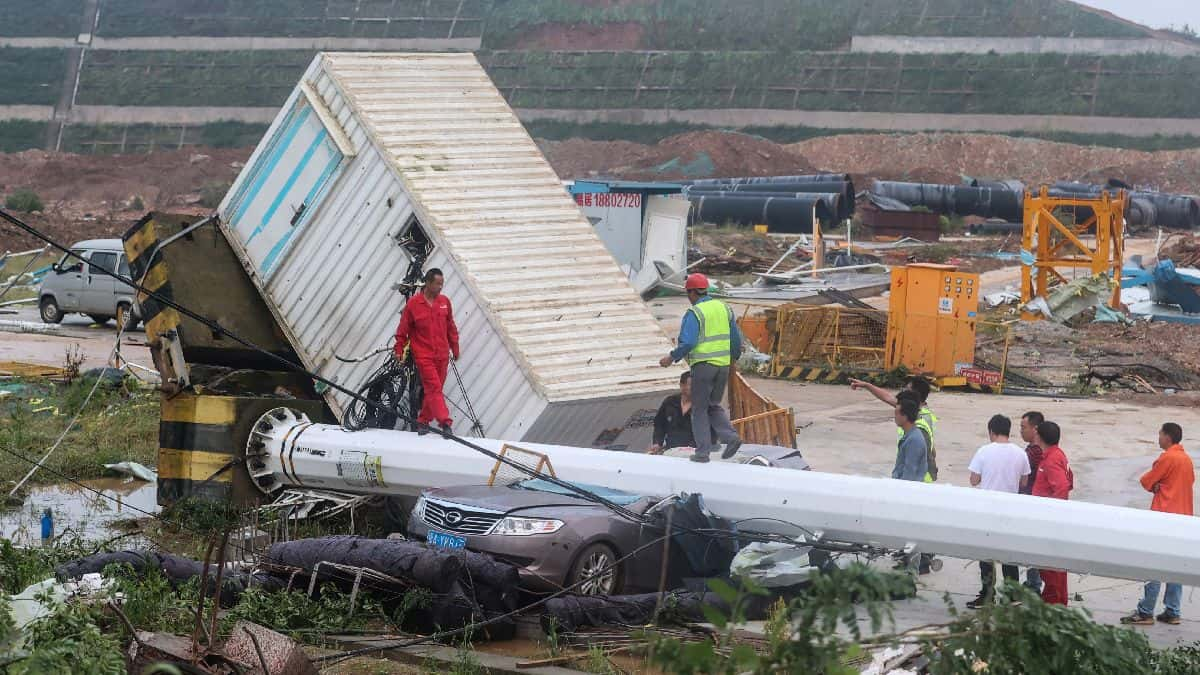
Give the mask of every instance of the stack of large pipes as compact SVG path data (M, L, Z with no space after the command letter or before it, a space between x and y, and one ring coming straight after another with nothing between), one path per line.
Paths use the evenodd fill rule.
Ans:
M1111 179L1104 185L1062 181L1055 183L1049 191L1050 195L1062 197L1082 196L1093 197L1106 190L1126 189L1128 196L1128 203L1126 209L1126 221L1129 226L1146 227L1154 226L1181 229L1193 229L1200 226L1200 204L1195 196L1135 190L1123 182Z
M1020 181L983 181L975 180L963 185L932 184L874 180L871 187L871 193L897 200L913 207L925 207L936 213L945 214L970 215L1020 223L1023 219L1023 199L1025 187ZM1126 189L1129 198L1126 210L1126 223L1134 227L1156 226L1169 228L1188 229L1200 228L1200 199L1194 196L1135 190L1118 180L1109 180L1106 185L1062 181L1054 184L1048 192L1053 197L1095 197L1105 190Z
M875 180L872 184L871 193L892 198L914 207L924 207L935 213L979 216L986 218L997 218L1018 222L1023 219L1023 184L1017 181L1000 181L996 182L976 181L966 185L949 185Z
M684 194L693 203L693 221L722 224L727 223L746 225L766 224L771 231L785 233L804 233L812 231L813 219L826 223L844 220L853 214L855 194L853 182L848 174L815 174L786 176L723 178L692 181L684 187Z

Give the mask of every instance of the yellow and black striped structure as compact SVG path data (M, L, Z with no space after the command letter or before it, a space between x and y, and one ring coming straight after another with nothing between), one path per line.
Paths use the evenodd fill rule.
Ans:
M314 419L328 419L323 402L318 400L282 400L278 398L242 396L198 395L185 392L162 401L159 435L158 476L157 495L159 504L165 505L190 497L219 501L228 501L241 505L253 503L263 496L253 484L244 464L245 449L253 424L266 412L281 405L302 411Z
M280 363L139 291L138 300L151 354L164 382L159 433L158 502L164 506L189 497L246 504L261 497L244 466L244 454L250 430L261 415L283 404L306 413L313 420L334 421L325 404L315 393L311 379L297 373L280 371ZM299 362L267 306L214 221L201 222L201 217L152 213L143 218L124 235L124 246L134 280L155 294L212 320L256 345L294 363ZM171 343L177 343L185 363L176 363L168 351ZM178 386L184 374L189 386Z
M781 366L773 371L772 376L779 378L824 383L842 383L853 377L861 376L866 371L849 371L824 367Z

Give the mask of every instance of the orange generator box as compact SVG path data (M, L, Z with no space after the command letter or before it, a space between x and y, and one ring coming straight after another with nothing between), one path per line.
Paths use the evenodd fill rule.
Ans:
M966 383L962 371L972 369L974 364L980 284L979 274L958 272L956 266L931 264L912 264L892 270L885 366L890 370L903 365L911 372L935 377L942 386Z

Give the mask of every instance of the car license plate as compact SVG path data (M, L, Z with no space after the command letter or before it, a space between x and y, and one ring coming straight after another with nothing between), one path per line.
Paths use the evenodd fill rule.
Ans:
M466 544L466 539L462 537L431 530L427 531L427 543L435 546L447 548L460 549L465 548Z

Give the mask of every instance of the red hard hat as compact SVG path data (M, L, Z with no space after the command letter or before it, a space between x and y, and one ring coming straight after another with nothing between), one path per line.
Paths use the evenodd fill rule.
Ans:
M709 282L706 276L700 273L693 273L687 276L685 284L685 290L707 290L709 287Z

